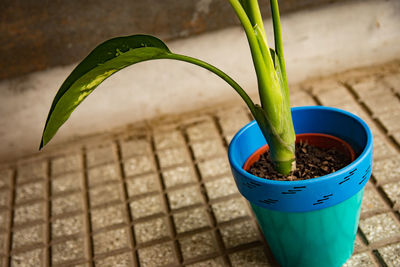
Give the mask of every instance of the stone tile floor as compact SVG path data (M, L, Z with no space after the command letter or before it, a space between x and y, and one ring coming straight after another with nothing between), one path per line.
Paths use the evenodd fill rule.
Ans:
M88 142L63 144L40 154L2 165L0 169L0 262L2 266L237 266L272 266L276 265L247 204L239 194L232 179L226 156L227 145L235 132L252 118L242 105L233 107L229 105L172 118L157 120L135 127L91 138ZM355 70L322 79L307 82L293 87L291 99L294 106L305 105L323 105L339 107L355 113L364 118L373 129L375 146L373 175L366 188L354 255L344 266L400 266L400 62L392 62L379 67Z

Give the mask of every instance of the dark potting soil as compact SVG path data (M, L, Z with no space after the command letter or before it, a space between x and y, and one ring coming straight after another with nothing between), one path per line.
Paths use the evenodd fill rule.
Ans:
M351 163L351 159L340 151L333 149L326 149L320 148L304 143L298 143L295 150L296 158L296 170L286 177L274 170L272 162L270 158L269 151L261 155L259 160L253 164L248 172L256 176L272 180L286 180L290 181L297 180L304 180L319 177L336 171Z

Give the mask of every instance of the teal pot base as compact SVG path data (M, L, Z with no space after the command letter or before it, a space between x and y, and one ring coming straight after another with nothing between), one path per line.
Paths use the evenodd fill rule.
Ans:
M353 252L354 241L356 236L361 207L361 203L364 190L360 190L356 195L334 206L328 208L307 212L290 213L266 209L250 203L270 248L273 253L276 260L281 266L334 267L340 267L350 258Z

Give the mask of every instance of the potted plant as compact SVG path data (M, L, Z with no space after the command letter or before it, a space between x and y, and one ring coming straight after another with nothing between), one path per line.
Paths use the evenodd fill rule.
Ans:
M99 45L74 69L61 86L52 103L42 136L40 148L47 144L78 105L103 81L114 73L128 66L145 61L159 59L170 59L182 61L197 65L214 73L231 85L243 99L256 119L239 131L230 144L228 153L233 175L240 192L249 200L268 243L277 261L283 266L340 266L351 256L357 228L364 185L370 177L372 160L372 135L367 125L359 118L345 111L324 107L305 107L290 109L288 86L282 43L278 5L277 0L270 0L273 22L275 42L275 51L269 48L257 0L229 0L245 31L249 44L257 77L260 100L260 105L254 103L242 88L234 80L221 70L201 60L183 55L172 53L164 43L155 37L147 35L137 35L114 38ZM290 178L296 169L296 138L295 131L298 135L297 142L305 143L323 149L336 149L351 159L348 165L331 173L317 178L305 180L297 180ZM255 176L244 170L256 161L267 150L275 172L289 179L282 181L271 180Z

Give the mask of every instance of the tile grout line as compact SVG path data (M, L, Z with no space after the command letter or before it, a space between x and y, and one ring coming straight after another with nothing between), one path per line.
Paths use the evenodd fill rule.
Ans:
M93 259L94 253L93 241L92 236L92 232L90 210L89 192L88 179L88 169L87 162L86 147L82 147L81 154L83 176L82 187L82 192L84 208L83 213L85 217L85 241L87 258L89 262L89 266L94 267Z
M12 177L11 182L9 189L9 198L10 196L8 209L9 217L7 238L6 245L7 249L6 260L6 266L11 266L11 261L12 243L13 235L14 219L14 215L13 217L15 203L16 193L16 182L18 174L17 167L15 167Z
M379 267L388 267L388 266L385 262L377 249L376 249L365 252L374 260L372 261L376 264L379 264Z
M343 83L344 87L348 90L357 104L366 112L377 128L380 134L382 134L385 139L395 148L397 152L400 152L400 146L389 136L389 132L386 131L384 125L377 119L372 116L372 110L365 104L351 85L347 83ZM385 205L390 208L389 209L390 214L395 218L395 222L399 225L400 225L400 216L396 214L396 210L391 206L392 201L388 198L381 185L375 184L374 185L374 186L376 190L384 201Z
M216 116L212 116L212 118L213 122L216 127L218 132L219 138L222 142L225 149L226 155L228 157L228 153L229 143L224 136L224 132L223 131L222 126L219 122L217 114ZM209 199L207 199L207 204L208 204L210 208L210 212L213 218L215 223L213 226L217 229L218 237L220 245L219 244L220 250L222 247L222 252L224 247L223 240L221 233L219 231L220 226L217 222L214 212L212 210L212 206ZM225 253L220 253L223 255L223 259L226 265L228 266L232 266L232 264L227 253L225 251ZM246 113L247 117L251 120L251 116L247 111ZM254 219L251 213L249 215L252 221ZM240 197L243 197L240 195L239 193ZM232 220L228 221L231 222Z
M210 200L207 194L203 179L197 164L196 163L197 161L195 157L194 152L190 145L189 138L185 131L181 131L184 138L185 144L189 152L191 163L198 180L198 184L201 190L200 191L205 205L207 209L208 218L211 224L211 230L214 234L216 241L219 255L222 257L223 261L226 266L231 266L230 262L227 256L224 252L225 249L223 241L217 222L215 215L212 210L212 207L210 203ZM215 118L211 116L213 124L215 125L218 131L218 125L216 125ZM218 132L218 137L221 138L220 132Z
M369 117L376 127L381 135L395 148L398 153L400 152L400 146L389 136L389 132L387 131L385 127L380 121L380 120L373 116L373 112L369 106L362 100L355 90L349 83L345 82L341 83L347 90L353 98L355 101L360 107Z
M140 266L137 247L135 246L136 242L135 237L133 230L134 226L131 212L128 199L129 199L128 191L126 181L126 175L124 169L124 162L122 158L122 154L121 147L119 141L115 141L115 147L116 151L115 152L117 157L117 161L119 168L119 174L120 178L123 188L123 199L124 197L123 203L125 207L125 216L128 221L128 231L129 241L131 248L131 255L134 267L135 266Z
M174 224L172 210L169 204L167 194L168 194L166 186L162 178L162 172L159 160L154 138L151 133L150 142L150 147L156 170L155 170L161 187L161 191L159 194L163 198L164 208L166 212L166 215L168 222L169 231L172 236L172 241L174 249L176 259L179 266L183 266L182 264L183 260L183 256L181 252L180 245L177 237L177 233Z
M265 255L267 258L269 263L273 266L278 266L278 265L267 242L263 233L251 208L250 204L246 199L245 203L250 221L255 225L258 232L258 235L263 246L263 250ZM221 139L225 146L226 153L228 152L229 144L229 143L224 136L224 133L221 124L220 124L217 116L214 116L213 118L218 130ZM250 122L254 119L251 113L246 110L246 115ZM228 256L226 256L229 263L230 264L230 260ZM241 198L242 198L242 196L239 191L238 193ZM222 225L218 224L217 229ZM233 132L234 133L238 131ZM233 220L229 221L230 222Z
M50 163L50 159L47 159L46 164L47 164L46 173L46 179L45 177L46 184L45 188L46 192L45 209L45 218L46 216L45 223L46 227L45 236L45 266L51 266L52 255L50 241L51 243L51 234L52 229L50 217L51 217L51 178L52 168Z
M255 225L258 232L258 235L263 245L263 250L268 260L268 262L274 266L278 264L277 263L273 256L272 252L258 223L248 201L246 199L245 203L246 207L249 214L250 221ZM228 152L229 142L225 139L223 130L221 124L220 124L217 116L213 116L214 123L216 124L220 137L222 141L225 146L226 153ZM246 110L246 114L250 122L255 119L250 115L252 114L247 111ZM228 256L226 256L229 263L230 264L231 264ZM219 230L219 224L215 227ZM242 197L240 193L239 191L239 196ZM229 221L230 222L233 220Z

